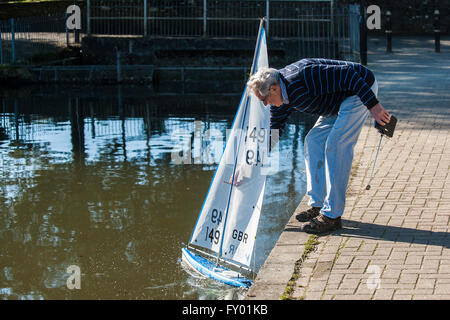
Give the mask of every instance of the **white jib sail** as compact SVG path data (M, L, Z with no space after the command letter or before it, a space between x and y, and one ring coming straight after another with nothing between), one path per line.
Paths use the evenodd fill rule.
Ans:
M259 100L246 89L243 95L223 154L218 166L192 235L190 240L191 244L209 249L224 258L251 268L254 247L265 187L266 175L266 167L268 163L268 149L270 138L270 117L269 108L264 106ZM268 61L266 37L264 28L260 28L253 65L252 74L262 67L268 67ZM239 171L238 187L229 183L235 171Z

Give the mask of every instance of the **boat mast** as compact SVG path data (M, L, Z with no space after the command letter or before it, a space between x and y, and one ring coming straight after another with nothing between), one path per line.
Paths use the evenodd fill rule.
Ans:
M233 188L234 180L234 176L236 168L238 157L239 152L238 151L236 156L232 175L232 179L229 194L226 210L224 221L224 225L221 237L221 241L216 261L216 265L219 265L219 261L222 256L223 243L226 226L228 215L230 201ZM258 55L261 42L261 33L268 18L264 17L260 19L260 24L257 37L257 42L255 47L254 56L252 64L250 71L250 75L253 75L254 71L257 61L256 62ZM243 118L245 122L246 114L249 102L248 93L245 98L246 99L245 103L246 105ZM243 134L243 130L241 130L241 135ZM243 126L243 122L241 126ZM238 149L239 150L239 146Z
M260 38L262 30L264 27L266 23L267 19L267 17L264 17L260 19L260 24L258 32L257 41L256 48L255 46L254 56L250 72L250 75L253 75L254 71L254 68L256 64L256 59L259 52L259 48L261 40Z

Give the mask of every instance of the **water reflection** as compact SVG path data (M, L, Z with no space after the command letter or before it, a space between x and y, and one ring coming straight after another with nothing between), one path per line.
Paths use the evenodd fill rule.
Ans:
M181 246L188 241L207 191L223 146L226 129L230 128L240 97L152 95L145 87L90 88L36 87L25 93L2 97L0 121L0 160L1 164L0 213L0 297L7 299L240 299L245 292L188 274L181 264ZM304 193L303 152L302 141L309 122L299 117L292 119L280 144L280 172L269 177L256 247L257 267L261 266L277 239L282 228ZM81 290L67 289L67 268L72 264L81 268ZM181 153L190 155L190 164L174 164L174 156ZM222 133L210 141L205 134L208 130Z

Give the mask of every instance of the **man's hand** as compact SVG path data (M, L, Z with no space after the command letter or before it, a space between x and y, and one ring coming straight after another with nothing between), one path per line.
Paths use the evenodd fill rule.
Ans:
M388 123L390 122L390 117L391 117L388 111L379 103L377 104L369 110L371 113L373 117L377 122L379 124L383 126Z
M238 186L242 183L242 179L239 175L239 170L236 170L234 175L234 179L232 178L231 177L228 183L230 184L233 183L234 186Z
M234 178L232 176L227 183L229 184L233 183L234 186L238 186L242 184L245 178L243 173L244 169L244 165L241 165L237 167L235 171Z

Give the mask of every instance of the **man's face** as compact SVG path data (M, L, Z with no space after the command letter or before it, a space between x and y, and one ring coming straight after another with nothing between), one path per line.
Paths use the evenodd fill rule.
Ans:
M280 107L283 103L281 92L281 89L279 84L275 84L277 85L272 85L270 86L268 95L264 97L259 92L254 94L258 97L258 98L261 102L262 101L265 106L269 104L275 106Z

